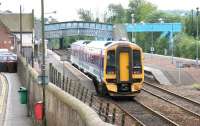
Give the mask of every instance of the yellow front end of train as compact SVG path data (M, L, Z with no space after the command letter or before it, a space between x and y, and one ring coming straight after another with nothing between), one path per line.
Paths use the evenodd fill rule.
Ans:
M144 77L144 76L143 53L141 48L135 44L130 43L130 44L124 43L126 44L120 44L114 45L110 47L105 50L104 61L104 80L103 80L108 93L111 96L134 96L138 93L139 93L143 85Z

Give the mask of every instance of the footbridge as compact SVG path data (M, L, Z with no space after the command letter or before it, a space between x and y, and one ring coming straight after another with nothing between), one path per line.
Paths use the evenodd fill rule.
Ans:
M99 23L91 22L75 21L72 21L68 22L63 22L48 24L45 25L45 36L47 39L52 38L60 38L68 36L75 36L79 35L88 36L92 36L96 38L97 39L105 40L109 39L113 39L112 38L113 25L111 24Z
M102 23L91 22L77 21L71 21L67 22L62 22L46 24L45 27L45 35L46 39L59 38L61 47L63 42L63 38L69 36L91 36L95 38L97 40L118 40L122 38L126 38L128 41L128 37L127 33L130 32L159 32L167 34L169 33L169 47L173 49L173 34L176 32L180 32L182 29L182 24L178 22L174 23L141 23L127 24L129 23L123 24L115 24L117 25Z

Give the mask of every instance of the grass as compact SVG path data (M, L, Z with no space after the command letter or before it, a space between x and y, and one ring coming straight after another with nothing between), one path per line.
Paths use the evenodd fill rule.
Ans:
M198 83L196 83L191 86L194 88L200 90L200 83L196 84Z

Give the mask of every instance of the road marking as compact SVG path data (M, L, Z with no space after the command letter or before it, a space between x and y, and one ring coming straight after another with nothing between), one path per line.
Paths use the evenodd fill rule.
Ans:
M2 113L4 108L4 104L6 93L7 88L5 80L2 76L1 74L0 76L0 80L2 84L2 92L0 96L0 115Z

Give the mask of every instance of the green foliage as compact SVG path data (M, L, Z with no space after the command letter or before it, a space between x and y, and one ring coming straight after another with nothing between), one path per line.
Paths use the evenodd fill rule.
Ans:
M199 83L195 83L191 86L194 88L200 90L200 84Z
M108 20L109 22L111 20L112 23L125 23L126 11L122 6L121 4L111 4L108 6L108 10L110 10L111 14L111 15Z
M129 4L128 15L127 13L128 18L127 16L127 21L131 22L131 14L134 14L135 15L134 20L135 18L135 22L145 21L146 17L155 11L156 11L156 6L151 3L144 0L130 0Z
M160 11L155 11L153 12L147 16L146 15L145 22L150 22L154 23L155 22L159 22L160 19L162 19L165 23L170 22L170 23L173 22L180 22L181 20L181 19L180 15L172 14L173 13L168 13Z
M57 38L53 38L55 39L50 39L48 43L48 48L53 49L51 48L55 49L59 49L59 39Z
M79 18L84 21L88 21L89 22L93 21L93 15L91 11L89 10L85 10L87 9L80 8L78 11Z
M187 18L186 16L184 21L185 27L185 32L189 35L196 37L197 35L197 17L195 13L194 12L193 10L192 12L187 15ZM198 25L200 26L200 18L198 18ZM200 27L199 28L198 30L200 31Z
M165 55L165 50L169 49L168 48L168 42L169 40L165 37L161 37L163 38L158 38L155 43L154 46L155 44L155 53Z
M195 59L196 55L196 42L197 42L192 36L188 36L188 35L184 33L180 33L176 35L174 39L175 47L175 56L190 58Z
M71 43L72 43L78 40L94 40L94 37L88 36L71 36L69 37L64 37L64 43L63 44L64 48L66 48L70 47ZM60 45L60 40L57 38L53 39L50 39L48 43L48 48L53 49L51 48L55 49L59 49L60 47L59 43Z

